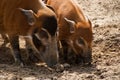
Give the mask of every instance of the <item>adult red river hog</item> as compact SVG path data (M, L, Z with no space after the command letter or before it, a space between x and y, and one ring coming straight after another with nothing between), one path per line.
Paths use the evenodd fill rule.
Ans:
M23 64L23 61L20 54L19 41L18 39L20 34L21 35L24 36L25 39L32 47L37 53L34 55L41 55L42 59L46 62L48 66L52 66L56 64L57 64L58 60L58 54L56 38L57 22L56 18L56 14L43 3L42 0L1 0L0 3L0 33L2 34L6 34L9 36L9 40L11 44L11 46L13 50L13 54L15 61L16 64L19 65ZM38 51L38 50L34 44L32 35L34 35L37 37L38 37L42 44L41 48L42 49ZM39 32L40 34L39 36L36 32Z
M65 54L69 53L71 49L75 54L78 62L82 60L82 62L86 63L91 64L92 58L92 46L91 48L93 36L92 31L92 25L90 20L85 17L83 13L79 7L79 5L73 0L45 0L46 3L47 1L47 5L50 5L54 10L57 15L58 21L59 30L58 35L58 39L62 44L63 49L64 53ZM65 49L66 48L68 49Z

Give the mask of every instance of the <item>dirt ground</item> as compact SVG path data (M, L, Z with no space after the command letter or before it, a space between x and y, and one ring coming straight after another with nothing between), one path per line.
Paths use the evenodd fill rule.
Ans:
M93 55L92 53L93 59L92 65L91 67L87 67L79 65L71 65L71 67L70 68L65 70L62 72L52 72L50 71L46 68L42 66L34 66L19 67L12 65L13 61L13 58L11 54L10 55L10 51L9 47L3 48L1 46L0 51L0 80L120 80L120 0L76 0L80 5L81 8L85 14L86 15L87 15L92 22L93 26L93 32L94 38L92 47L93 49ZM0 44L4 43L3 42L2 38L0 38ZM23 42L21 42L22 46L24 45Z

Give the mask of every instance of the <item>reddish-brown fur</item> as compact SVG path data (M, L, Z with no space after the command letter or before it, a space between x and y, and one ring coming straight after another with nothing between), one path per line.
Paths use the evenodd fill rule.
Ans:
M83 57L86 63L87 62L91 62L91 57L92 51L91 53L92 45L91 47L92 43L93 36L92 33L92 26L90 20L86 19L83 13L79 7L79 5L73 0L47 0L47 4L51 6L55 11L55 12L57 15L58 20L59 32L59 37L58 37L60 41L64 40L68 45L68 47L69 45L78 57L79 55ZM71 21L75 22L75 25L73 27L73 32L70 31L70 25L68 23L65 19L66 18ZM83 44L79 43L78 45L76 42L78 40L81 39L83 42ZM64 43L63 46L64 48ZM78 58L80 58L79 56Z
M10 0L12 1L5 0L1 0L0 3L0 19L2 20L1 24L2 23L1 25L4 25L4 29L1 29L2 31L5 30L3 31L8 33L7 34L11 35L15 35L17 34L22 35L26 35L30 33L32 33L31 30L32 27L29 25L28 24L26 18L20 11L18 8L28 9L29 10L33 10L38 16L45 15L54 15L51 10L49 10L46 6L42 6L40 2L38 1L40 0L18 0L20 1L16 0ZM39 22L35 24L40 26L34 26L34 28L37 27L42 27L42 22L41 20L41 23ZM42 20L42 18L42 17L38 19L41 19Z
M57 22L55 22L56 20L56 16L54 12L50 9L47 7L46 6L42 1L43 0L1 0L0 3L0 33L5 34L7 33L8 35L14 51L15 61L17 57L16 56L19 52L18 46L20 46L16 43L18 43L18 37L16 37L20 35L24 36L28 36L33 35L36 31L37 29L37 32L40 32L42 28L45 28L47 31L51 36L51 38L55 40L55 35L57 27ZM51 59L49 61L48 59L48 64L51 65L52 65L56 64L57 60L57 52L55 48L54 50L51 50L55 53L49 53L50 52L46 53L49 54L49 55L46 57ZM26 15L26 12L29 12L32 16L33 17ZM52 23L48 22L46 21L52 21ZM17 46L17 51L16 48L14 46ZM51 24L54 22L55 24ZM33 45L32 45L32 46L36 47ZM52 55L50 56L49 56L50 54ZM52 58L53 56L54 60ZM56 44L55 42L54 44ZM28 17L30 18L27 18Z

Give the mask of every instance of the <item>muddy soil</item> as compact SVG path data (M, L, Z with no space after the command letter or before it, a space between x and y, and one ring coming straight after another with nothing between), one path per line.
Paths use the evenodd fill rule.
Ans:
M58 72L52 71L54 72L49 71L46 67L42 66L30 65L24 66L26 67L21 67L15 66L13 65L14 61L10 51L9 44L5 47L0 47L0 76L0 80L120 80L120 0L76 0L80 5L80 6L83 11L88 17L92 22L93 26L93 36L94 36L92 48L93 48L93 55L92 53L93 59L92 66L88 67L88 66L75 65L71 65L71 67L67 69L66 69L62 72ZM25 40L21 39L21 47L22 51L25 51L24 45L24 41ZM3 40L1 36L0 39L0 46L3 44Z

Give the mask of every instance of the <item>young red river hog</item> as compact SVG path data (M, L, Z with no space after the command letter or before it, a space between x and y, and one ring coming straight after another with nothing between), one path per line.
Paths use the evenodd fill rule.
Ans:
M45 0L46 4L52 6L57 16L58 20L58 24L59 28L58 37L59 42L63 44L61 45L63 49L64 53L63 53L65 58L65 55L70 53L72 49L72 54L73 52L76 56L77 62L82 61L84 63L86 63L91 64L92 58L92 41L93 37L92 30L92 25L90 20L85 17L83 13L79 7L79 6L75 0Z
M9 41L10 41L13 52L14 60L15 58L15 63L18 65L23 65L23 61L20 54L19 41L18 39L20 35L24 36L25 39L27 43L29 43L36 52L35 56L36 54L39 58L41 56L44 61L45 61L48 66L52 66L57 64L58 60L58 55L57 44L56 37L57 25L56 14L41 1L43 0L1 0L0 3L0 33L4 35L5 34L7 34L9 37ZM42 44L41 49L42 50L38 50L34 44L32 35L34 35L39 38ZM41 33L40 34L40 35L36 33L37 32Z

